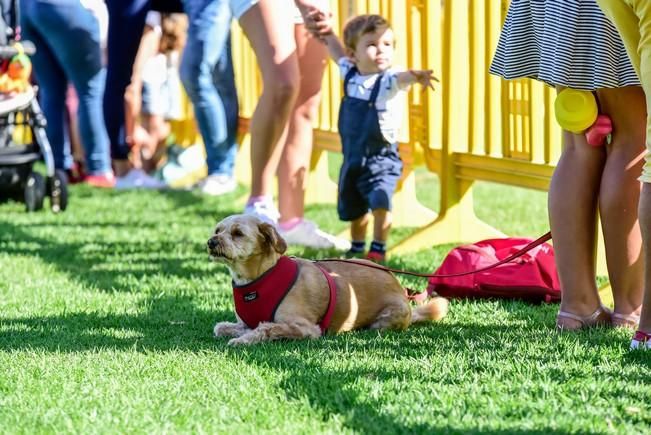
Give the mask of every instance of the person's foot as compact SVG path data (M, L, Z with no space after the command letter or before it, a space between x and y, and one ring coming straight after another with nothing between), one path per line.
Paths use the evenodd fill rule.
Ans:
M611 311L601 305L592 314L585 316L581 316L567 311L559 310L556 321L556 329L564 331L573 331L585 329L598 326L606 326L611 325Z
M105 188L111 188L115 187L116 179L112 172L110 172L105 174L87 175L82 179L84 183L94 187Z
M350 248L350 242L346 240L320 230L314 222L303 219L290 229L286 230L279 228L279 233L289 245L295 245L318 249L335 249L345 251Z
M116 177L115 188L118 189L162 189L166 187L165 183L157 179L146 174L143 170L134 168L129 171L128 173L121 177Z
M635 333L631 342L630 349L633 350L651 350L651 334L639 330Z
M200 191L205 194L213 196L219 196L233 191L237 188L237 183L234 177L224 174L214 174L208 176L198 184Z
M386 259L386 255L380 252L374 251L369 251L366 256L366 259L374 262L379 264L383 264L384 263Z
M274 204L272 199L269 198L256 201L249 203L245 206L244 214L252 215L257 217L264 222L269 223L275 226L277 224L280 214Z

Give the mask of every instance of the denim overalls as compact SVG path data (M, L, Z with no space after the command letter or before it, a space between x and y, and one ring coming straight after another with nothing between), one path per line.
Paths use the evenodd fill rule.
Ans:
M340 219L344 221L352 221L365 215L369 210L384 209L391 210L391 199L402 171L402 162L397 151L397 143L389 143L384 137L381 131L376 105L383 74L379 75L375 83L369 101L348 96L347 89L349 81L359 71L354 66L346 75L344 82L344 96L340 107L338 127L341 138L344 158L339 179L338 212Z

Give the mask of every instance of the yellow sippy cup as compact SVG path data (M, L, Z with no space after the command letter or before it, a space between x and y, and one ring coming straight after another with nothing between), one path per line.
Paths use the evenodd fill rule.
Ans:
M591 92L567 88L560 92L557 96L554 104L555 108L555 113L557 121L562 128L573 133L581 133L593 125L598 115L598 107L594 96Z

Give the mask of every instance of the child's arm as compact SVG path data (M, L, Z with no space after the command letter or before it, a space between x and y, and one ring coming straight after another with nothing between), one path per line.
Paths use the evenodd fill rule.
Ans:
M440 82L434 75L432 70L410 70L402 72L396 74L398 86L403 89L408 87L414 83L420 83L423 87L428 87L434 90L433 81Z
M312 35L322 40L327 45L330 56L337 63L342 57L346 57L346 51L339 38L335 35L332 27L331 14L323 12L313 8L311 8L304 13L304 18L306 27Z

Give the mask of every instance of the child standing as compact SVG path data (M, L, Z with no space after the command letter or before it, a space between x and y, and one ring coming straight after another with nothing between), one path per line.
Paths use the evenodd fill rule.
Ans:
M351 222L352 247L347 253L347 257L361 257L365 250L365 239L371 211L374 219L373 240L366 258L381 263L385 258L386 242L391 224L391 199L402 171L402 162L398 153L397 138L403 107L399 92L408 90L410 85L417 82L424 86L432 87L433 76L431 70L415 71L399 71L392 67L395 43L393 32L388 22L380 15L361 15L349 20L344 29L344 46L334 34L329 18L321 14L316 13L309 15L312 22L307 26L327 44L331 57L338 63L344 82L344 95L340 108L338 125L344 157L339 179L338 213L341 220Z

